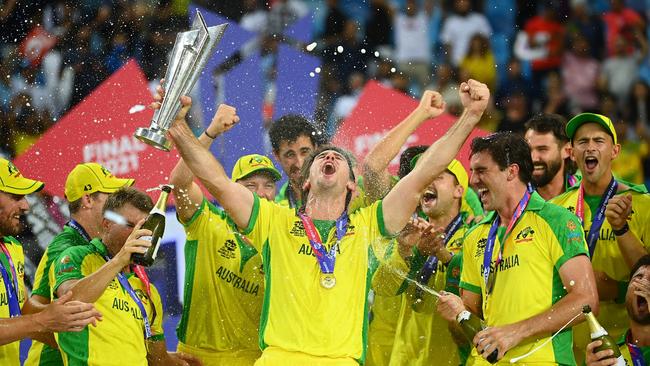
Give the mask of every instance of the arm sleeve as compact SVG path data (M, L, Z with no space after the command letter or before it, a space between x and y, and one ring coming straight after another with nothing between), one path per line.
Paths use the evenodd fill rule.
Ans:
M268 240L272 221L277 225L282 225L284 224L281 214L281 210L292 211L288 208L284 208L280 207L276 204L265 199L261 199L254 193L254 201L248 226L241 231L246 237L254 248L261 254L263 244Z
M64 251L55 262L53 274L54 278L54 285L52 289L52 294L56 294L58 287L63 283L69 280L75 280L84 278L81 267L83 259L83 256L78 253L86 248L80 247L71 247Z
M561 209L567 214L561 215L562 218L553 223L548 223L555 236L556 241L552 240L547 240L551 245L550 252L551 260L558 271L565 262L574 257L580 255L588 255L588 251L583 229L578 219L575 215L570 214L567 210Z
M38 265L35 275L34 284L32 294L50 298L49 274L49 270L53 260L49 255L50 250L48 246L45 251Z
M151 312L149 316L152 322L151 323L152 337L148 340L155 341L160 341L165 339L163 325L163 307L161 298L159 293L155 286L151 284ZM155 317L153 317L154 311L155 309Z

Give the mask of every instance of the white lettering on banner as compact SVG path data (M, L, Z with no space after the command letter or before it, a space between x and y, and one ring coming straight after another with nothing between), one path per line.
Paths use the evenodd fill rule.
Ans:
M354 152L355 156L363 156L367 155L370 151L388 132L388 130L382 130L384 131L366 134L362 134L355 137L354 142ZM409 146L415 145L420 138L415 134L411 134L408 138L406 142L402 147L396 157L390 162L389 167L393 168L398 166L401 153Z
M138 153L146 149L146 145L130 135L121 135L123 136L113 138L109 140L96 141L83 147L84 162L94 161L104 166L115 175L122 175L134 172L139 169L139 160Z

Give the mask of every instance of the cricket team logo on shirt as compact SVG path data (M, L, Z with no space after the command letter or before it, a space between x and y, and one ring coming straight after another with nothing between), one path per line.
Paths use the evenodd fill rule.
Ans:
M226 259L234 259L236 256L236 252L237 244L234 240L230 239L229 239L225 241L223 246L218 250L218 252L221 256L222 257Z
M485 250L487 243L487 238L481 238L477 243L476 254L475 252L475 257L482 257L485 251Z
M306 235L305 229L303 224L301 220L297 220L296 222L295 220L293 227L289 232L292 235L298 237L305 237Z
M58 274L66 273L71 272L75 269L75 267L74 263L72 263L71 259L67 254L66 256L62 257L60 261L60 264Z
M108 288L112 290L117 290L119 289L119 285L116 279L113 279L109 284Z
M516 235L515 239L515 243L520 243L529 242L533 240L533 236L535 232L530 226L527 226Z

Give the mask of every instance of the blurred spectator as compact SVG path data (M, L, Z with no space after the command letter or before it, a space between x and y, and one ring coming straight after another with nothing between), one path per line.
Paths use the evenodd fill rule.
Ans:
M607 53L609 56L620 55L619 39L623 38L626 41L625 53L634 53L633 42L635 37L635 33L643 31L643 20L639 14L631 8L625 7L624 0L611 0L611 5L610 10L604 13L602 17L606 27L606 39Z
M19 155L34 144L51 124L50 113L44 110L39 113L33 106L32 99L28 94L20 93L15 96L12 101L11 106L10 118L7 122L10 127L12 144L9 146L14 156Z
M393 17L394 13L392 8L388 5L386 0L371 0L369 6L369 17L366 23L365 45L370 53L381 48L392 44L391 36L393 32Z
M526 22L524 29L525 33L520 33L521 38L516 41L525 44L528 48L536 50L543 50L544 52L530 58L532 62L532 79L534 96L538 98L543 95L543 85L548 74L555 71L559 71L560 66L562 62L562 56L564 48L565 27L558 21L557 15L558 1L551 0L544 3L540 14L533 17ZM525 59L520 52L517 54L518 47L514 48L518 57Z
M629 94L632 89L633 84L638 76L639 64L644 58L648 51L647 43L643 34L637 31L636 38L638 43L639 49L631 54L626 51L628 48L627 39L624 37L618 37L616 41L616 47L613 55L607 58L603 63L599 82L600 88L616 96L621 106L623 106L627 103Z
M306 15L310 11L304 2L296 0L276 0L271 7L268 18L268 26L267 33L274 34L279 34L289 25Z
M617 158L612 161L612 170L615 176L627 182L635 184L644 184L644 171L643 160L648 157L649 141L642 138L640 140L635 133L633 125L620 118L614 119L612 118L618 139L618 143L621 145L620 151Z
M400 70L416 84L418 92L422 91L425 85L429 84L432 56L432 51L431 42L429 42L429 15L424 7L419 6L417 0L407 0L404 13L401 11L396 14L394 23L395 45L395 59Z
M599 61L593 57L591 51L590 46L586 38L581 33L573 33L570 39L570 45L568 51L564 56L561 72L564 86L564 91L569 100L570 106L570 115L578 114L586 110L594 110L598 104L597 85L600 69Z
M448 61L455 66L460 65L468 50L471 37L477 33L481 34L487 37L491 36L492 30L487 19L483 14L472 11L470 0L459 0L454 2L454 13L450 15L444 21L440 37L445 48L445 52L448 57Z
M647 83L638 79L633 86L631 97L626 108L623 110L626 112L625 119L638 128L636 129L644 129L650 131L650 91Z
M545 93L543 100L543 105L542 112L549 114L569 115L571 114L569 106L569 99L565 92L561 77L558 72L553 72L548 75L546 82L547 83Z
M467 72L467 76L487 84L492 91L496 86L496 66L494 56L490 48L489 41L486 36L476 33L471 39L468 54L463 60L460 67L463 71Z
M605 54L605 51L603 47L604 41L604 35L605 31L603 23L599 16L592 13L589 7L587 0L571 0L571 16L567 24L567 32L574 34L580 34L587 40L592 57L602 59Z
M499 131L511 131L517 133L523 134L525 130L525 123L530 117L530 113L528 107L529 103L525 94L516 92L510 95L505 98L505 108L504 115L497 129Z
M327 64L336 66L331 69L340 80L348 80L349 76L354 72L366 73L366 58L368 54L361 52L362 46L360 42L358 33L359 29L358 25L354 20L349 20L345 22L341 36L336 44L332 44L324 50L323 61Z
M446 104L447 112L458 116L462 111L462 104L458 92L458 88L459 82L454 69L450 64L439 64L435 74L435 79L433 84L429 86L429 89L438 91L442 96Z
M322 37L326 45L330 46L337 43L344 29L347 18L339 8L338 5L338 0L327 0L327 5L328 11L327 16L325 22L325 28Z
M521 62L516 58L511 58L507 66L506 78L501 82L499 87L496 89L496 93L494 98L496 107L502 109L504 108L506 102L505 99L509 96L516 93L521 93L527 95L531 95L531 90L530 81L523 76Z
M348 85L348 92L344 95L340 96L336 101L332 113L332 121L327 127L327 136L332 136L338 128L342 120L348 117L349 115L356 106L360 95L365 83L365 76L359 72L354 72L349 76Z

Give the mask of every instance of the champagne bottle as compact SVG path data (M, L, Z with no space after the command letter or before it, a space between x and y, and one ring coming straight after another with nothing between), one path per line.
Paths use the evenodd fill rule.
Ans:
M617 359L616 366L625 366L626 364L624 359L617 344L604 328L601 326L592 312L589 305L585 305L582 310L586 318L591 333L590 335L592 342L598 340L602 341L602 345L594 349L594 353L596 353L605 350L613 350L613 355L609 358L613 358Z
M457 322L459 323L460 327L470 343L472 343L475 336L478 332L486 328L485 323L478 317L472 313L464 309L457 317ZM487 361L493 364L497 362L498 353L498 349L496 349L487 357Z
M172 189L172 185L163 185L161 193L156 204L149 214L142 226L142 229L147 229L152 232L151 236L143 236L139 238L145 240L149 240L152 244L144 254L138 253L132 254L132 261L137 264L148 266L152 265L156 257L165 228L165 213L168 196Z

